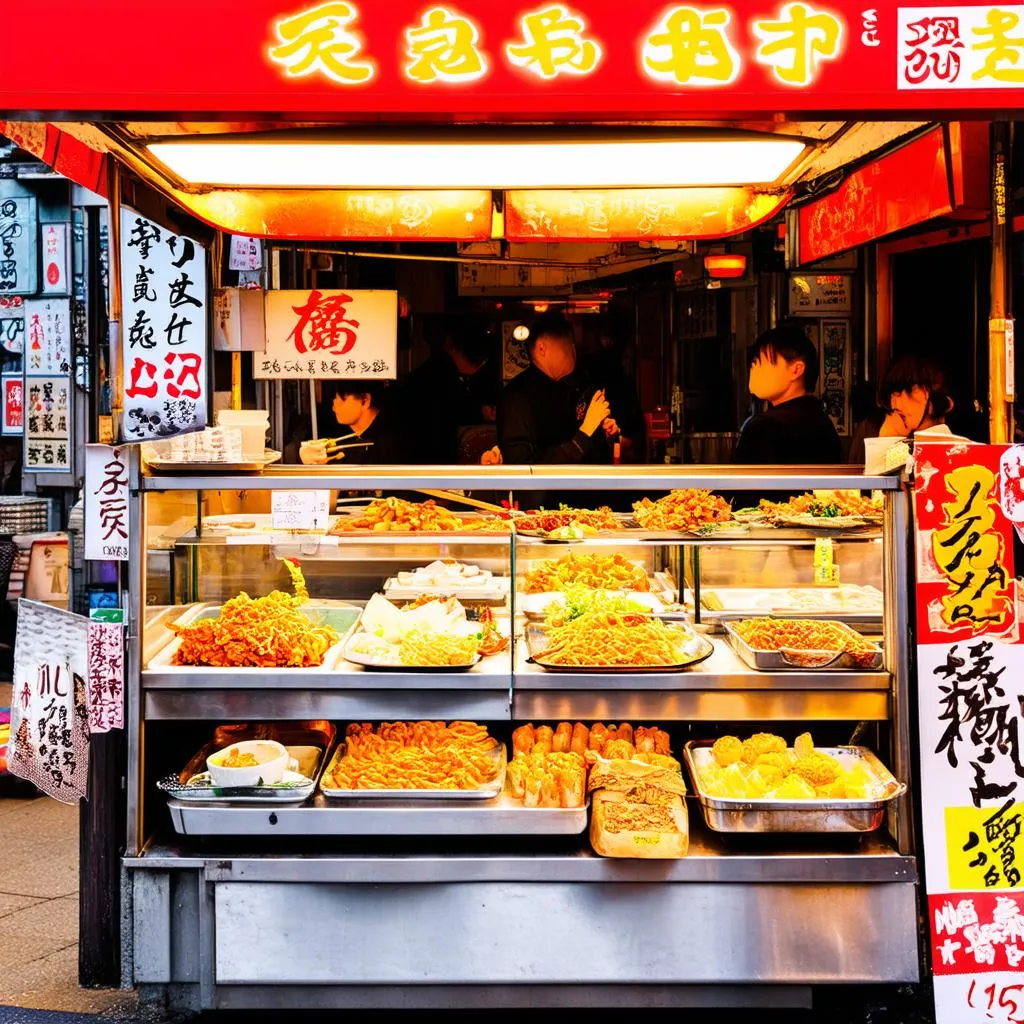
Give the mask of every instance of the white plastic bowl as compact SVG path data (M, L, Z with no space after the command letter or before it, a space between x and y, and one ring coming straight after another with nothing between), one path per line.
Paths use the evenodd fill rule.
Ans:
M213 785L223 788L242 788L260 785L272 785L281 781L290 764L290 757L286 748L280 743L270 740L250 740L232 744L213 754L207 760L207 766ZM235 753L240 754L250 753L259 761L257 765L242 767L225 767L221 761Z

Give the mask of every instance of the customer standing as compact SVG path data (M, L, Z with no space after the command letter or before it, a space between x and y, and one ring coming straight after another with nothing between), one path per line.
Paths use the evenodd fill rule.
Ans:
M753 416L743 426L734 457L735 463L762 465L828 465L842 462L842 446L838 435L820 400L814 393L819 371L818 357L813 345L799 325L788 323L763 332L750 351L749 389L756 398L769 403L764 411Z

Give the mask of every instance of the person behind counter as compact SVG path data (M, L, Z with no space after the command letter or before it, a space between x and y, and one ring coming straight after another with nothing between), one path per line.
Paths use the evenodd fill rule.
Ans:
M611 451L606 440L618 434L619 429L603 391L581 392L579 382L575 379L576 351L572 325L560 314L543 314L533 322L527 344L532 364L506 385L500 401L498 413L499 459L514 465L559 464L611 461Z
M395 465L405 462L401 433L384 401L382 385L375 381L333 381L324 385L328 413L320 418L320 433L330 433L335 429L332 423L341 428L337 437L304 442L300 448L300 461L307 465L321 465L342 461L350 464Z
M755 397L769 404L766 410L751 417L743 427L734 455L734 463L758 465L824 465L842 463L842 447L837 431L814 392L819 372L817 353L801 327L794 324L782 324L761 334L750 350L749 389Z

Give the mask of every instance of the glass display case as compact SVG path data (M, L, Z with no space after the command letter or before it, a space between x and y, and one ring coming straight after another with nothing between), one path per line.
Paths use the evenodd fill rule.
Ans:
M805 1005L815 984L917 980L918 940L907 699L907 500L896 479L764 470L726 474L673 467L623 468L337 469L280 468L253 477L146 476L133 469L132 513L141 555L131 563L129 828L126 861L132 924L126 954L134 984L157 987L175 1004L194 1007L544 1005L636 1004ZM281 529L280 495L329 489L342 495L467 488L512 494L527 509L535 492L663 495L692 487L742 496L849 489L879 492L877 521L788 527L757 521L699 529L644 529L628 513L610 514L605 528L537 532L462 512L455 493L443 532L379 529L365 522L365 502L343 500L317 528ZM588 840L589 804L533 806L516 796L508 767L521 753L518 731L528 723L556 728L555 751L577 725L594 764L606 725L634 756L656 731L684 770L688 827L686 856L666 860L598 857ZM839 814L772 816L758 800L706 799L697 778L711 740L771 732L789 744L809 730L818 749L856 749L892 777L883 802L849 801ZM477 723L492 741L495 769L476 793L350 793L339 757L385 723ZM251 799L225 797L206 758L214 751L262 741L286 746L291 774ZM736 624L765 617L786 622L838 623L852 644L815 661L806 650L750 651ZM302 618L292 648L313 664L284 664L266 640L296 610ZM330 952L341 921L353 940L342 958ZM240 618L230 638L213 630L226 608ZM246 601L280 592L266 619Z

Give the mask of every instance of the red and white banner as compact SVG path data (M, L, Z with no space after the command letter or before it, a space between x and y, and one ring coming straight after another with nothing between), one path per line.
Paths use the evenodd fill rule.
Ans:
M254 376L258 378L291 379L335 378L340 379L396 379L397 372L398 295L396 291L305 289L266 292L266 350L253 356Z
M1024 516L1019 480L1006 467L1020 465L1015 447L945 443L918 445L915 452L915 524L919 710L923 833L937 1024L1024 1021L1024 983L1018 966L1024 958L1024 891L1021 887L1024 841L1021 837L1021 802L1024 797L1024 762L1020 745L1024 692L1024 645L1021 641L1021 607L1013 566L1013 527L1005 510Z
M129 209L121 209L122 336L124 400L122 431L124 441L152 440L203 429L207 423L207 363L208 311L206 250L197 241L173 233Z
M4 374L0 376L3 392L3 408L2 435L22 435L24 430L24 379L21 373L16 374Z

